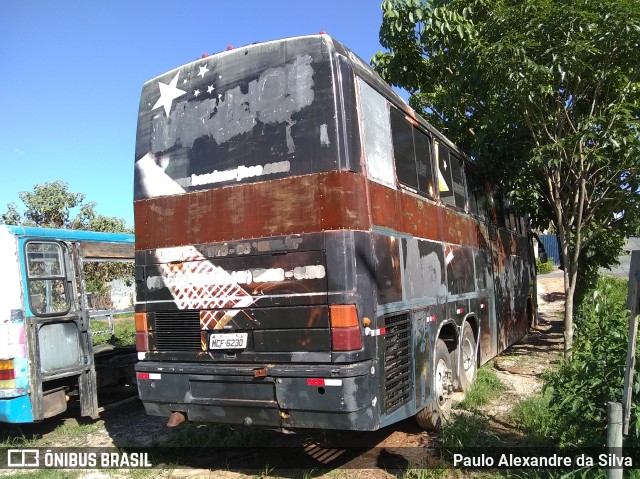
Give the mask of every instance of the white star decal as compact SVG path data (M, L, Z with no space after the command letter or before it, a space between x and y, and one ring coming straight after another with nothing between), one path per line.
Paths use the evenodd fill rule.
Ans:
M204 76L209 70L207 66L205 65L203 66L199 66L199 71L198 76L204 78Z
M174 77L169 84L157 83L160 91L160 97L152 108L154 110L162 106L164 108L167 118L169 115L173 100L187 93L187 92L176 87L178 81L179 71Z
M212 93L215 88L214 89L213 85L209 85L207 88L207 93L210 94Z
M194 92L194 96L197 97L199 96L200 92L199 88L198 90L197 88Z

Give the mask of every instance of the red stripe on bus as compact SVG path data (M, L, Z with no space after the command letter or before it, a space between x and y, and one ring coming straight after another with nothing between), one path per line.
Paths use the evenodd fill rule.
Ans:
M241 185L237 185L179 195L160 197L134 202L135 223L139 225L152 224L154 228L139 229L136 239L136 250L193 244L200 244L252 238L260 238L291 234L299 234L341 229L370 230L366 201L366 184L363 176L352 173L336 171Z
M154 228L139 228L136 232L136 251L166 247L319 232L343 229L369 231L373 225L425 239L475 247L479 247L487 236L486 226L465 214L368 180L362 176L351 172L334 171L233 186L137 201L134 204L135 225L155 225ZM502 231L503 238L514 251L518 242L516 235ZM371 203L367 209L367 197Z

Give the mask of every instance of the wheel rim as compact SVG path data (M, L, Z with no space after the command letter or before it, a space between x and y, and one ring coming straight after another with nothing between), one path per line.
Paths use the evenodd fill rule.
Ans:
M465 376L469 382L472 382L475 376L475 349L473 343L467 338L465 338L462 350L462 361L463 371Z
M438 403L442 406L446 401L446 396L445 385L447 370L448 369L446 363L443 359L440 359L436 365L435 376L435 390Z

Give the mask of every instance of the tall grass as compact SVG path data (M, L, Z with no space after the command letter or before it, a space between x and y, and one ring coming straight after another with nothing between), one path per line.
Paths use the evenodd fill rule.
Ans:
M521 446L533 446L550 447L556 445L554 440L555 418L549 404L551 393L548 391L543 395L538 395L527 398L516 405L511 412L511 418L521 432L525 434Z
M464 400L459 403L456 407L461 409L474 410L488 404L505 390L505 387L497 376L494 370L489 367L485 366L478 369L477 377L475 382L470 390L466 394Z
M576 312L573 355L572 360L563 362L556 371L549 374L545 386L549 394L549 406L554 416L551 433L564 445L601 446L605 444L606 430L606 402L611 401L619 402L622 397L630 315L626 307L627 281L611 277L603 277L598 280L595 290L587 296ZM640 424L636 419L637 392L633 402L633 426L627 445L640 445Z

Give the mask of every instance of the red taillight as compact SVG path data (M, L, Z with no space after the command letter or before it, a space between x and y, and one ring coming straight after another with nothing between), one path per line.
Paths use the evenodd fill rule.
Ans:
M0 383L0 388L15 388L15 383L13 380L15 379L15 375L14 362L12 358L8 360L0 360L0 381L6 381L6 383Z
M334 351L350 351L362 349L362 342L360 329L357 327L341 328L332 329L332 342Z
M135 319L135 329L136 331L135 336L136 350L141 352L145 352L149 350L148 328L147 319L147 313L135 313L134 317Z
M136 350L140 352L145 352L149 350L148 334L145 332L136 332L135 334L135 338Z
M333 351L352 351L362 349L362 337L355 305L331 305L330 310L332 345Z

